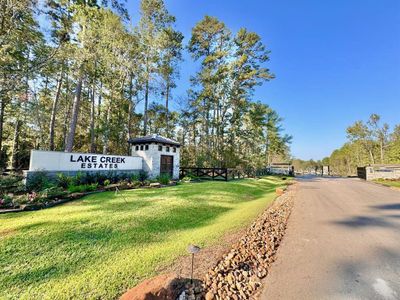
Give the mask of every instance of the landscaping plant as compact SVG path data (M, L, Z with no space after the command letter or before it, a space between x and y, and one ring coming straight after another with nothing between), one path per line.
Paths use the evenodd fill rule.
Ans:
M168 185L170 181L170 179L171 179L169 174L161 174L157 177L157 181L162 184L164 185Z
M69 176L65 175L62 173L58 173L56 176L56 180L57 186L58 186L65 189L72 183L72 178Z
M13 190L19 186L22 182L22 178L21 176L17 176L10 175L6 176L0 176L0 194L2 194L8 192L13 192Z
M149 177L147 172L142 170L141 170L138 175L138 180L141 182L145 182L148 178Z
M93 191L97 190L98 186L97 182L92 184L72 185L71 184L68 188L68 191L71 193L80 193Z
M132 183L138 181L139 181L139 174L133 174L132 176L131 174L130 180Z
M49 179L46 173L41 171L37 172L30 176L29 180L26 186L27 190L37 192L45 189L52 186L52 184Z
M7 195L3 195L0 199L0 208L4 208L2 209L8 208L12 208L13 206L12 198L11 197Z

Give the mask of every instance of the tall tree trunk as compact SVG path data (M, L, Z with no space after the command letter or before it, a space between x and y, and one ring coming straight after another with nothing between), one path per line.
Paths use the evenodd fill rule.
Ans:
M57 89L55 97L53 102L51 114L49 136L49 151L53 151L55 147L54 146L55 126L56 115L57 109L58 104L61 92L63 75L63 70L61 70L57 84Z
M65 148L65 152L72 152L74 140L77 124L80 106L81 94L83 81L83 77L84 76L80 75L77 85L74 100L72 112L72 117L71 119L69 132L67 138L66 146Z
M111 110L111 100L110 103L107 109L106 117L106 121L105 123L107 127L104 134L103 154L107 154L108 150L109 136L109 125Z
M375 164L375 159L372 151L370 148L369 153L372 164Z
M6 102L5 100L5 97L2 95L0 95L0 167L2 167L6 164L5 163L3 160L3 153L2 149L3 135L4 115L4 111Z
M149 81L147 78L145 88L145 96L144 113L144 124L143 135L146 136L147 134L148 117L147 115L148 105L149 87Z
M165 104L166 108L166 135L169 139L171 136L169 129L169 104L170 88L170 84L168 79L166 87L166 100Z
M129 101L128 110L128 121L127 128L127 140L129 141L131 137L132 134L131 130L132 116L132 101ZM127 155L130 155L130 145L128 142L127 151Z
M134 108L133 101L133 76L132 73L130 77L129 94L129 99L128 112L127 139L129 141L130 138L132 138L132 116ZM128 143L127 150L128 155L130 155L130 144Z
M18 146L20 130L21 125L21 121L17 117L15 124L14 132L14 136L12 148L11 161L11 169L14 170L18 169Z
M95 86L93 83L93 86L91 96L91 104L90 123L90 144L91 142L90 151L91 153L95 153L96 149L95 140Z
M71 105L69 99L69 78L67 73L65 81L65 110L63 128L63 140L62 138L63 144L63 148L65 149L66 142L67 138L67 134L68 124L70 117Z
M102 97L102 87L103 85L101 81L100 82L100 87L98 93L97 113L97 119L100 120L101 115ZM99 136L97 133L95 136L95 143L96 149L95 147L96 152L98 151L99 137ZM95 132L99 132L100 128L101 125L99 121L95 123Z
M98 94L99 94L98 97L98 104L97 117L100 118L101 113L102 97L102 85L103 85L101 81L100 84L100 88Z
M107 154L108 150L109 136L110 128L109 124L111 115L111 107L113 99L114 93L113 95L114 89L114 85L111 85L111 92L109 100L106 114L104 123L106 127L105 128L104 132L103 149L103 154Z

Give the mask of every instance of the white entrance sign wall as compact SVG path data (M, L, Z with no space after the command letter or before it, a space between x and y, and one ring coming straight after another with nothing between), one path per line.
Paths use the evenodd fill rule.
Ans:
M74 153L50 151L32 150L31 155L29 171L91 171L132 170L142 170L143 166L143 157L131 156L108 155L81 153Z

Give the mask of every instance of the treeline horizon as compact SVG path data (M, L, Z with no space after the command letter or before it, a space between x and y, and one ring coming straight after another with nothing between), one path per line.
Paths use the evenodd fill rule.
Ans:
M122 1L70 0L46 0L39 3L33 0L0 0L0 137L0 167L16 170L27 168L31 149L129 155L128 139L155 133L177 140L182 144L182 166L261 168L276 160L289 159L291 136L282 133L282 118L267 105L254 99L254 89L275 77L266 65L269 59L269 52L259 35L244 28L234 33L221 21L208 15L193 26L188 43L184 44L184 36L175 26L175 17L169 13L163 0L141 0L140 19L133 21ZM200 66L190 78L191 85L185 96L178 98L174 93L179 77L184 50L189 52L192 60ZM180 110L171 110L171 103L179 101Z
M383 123L379 114L372 113L367 121L358 120L346 129L347 141L341 148L334 150L330 156L317 161L311 160L306 160L294 159L292 162L300 169L312 169L317 166L328 165L330 166L332 173L345 176L357 174L357 167L361 167L378 164L400 164L400 123L391 128L387 123Z

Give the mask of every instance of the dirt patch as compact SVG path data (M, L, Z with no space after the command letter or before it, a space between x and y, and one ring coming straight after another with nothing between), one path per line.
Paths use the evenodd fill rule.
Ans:
M216 245L212 245L203 249L195 255L194 266L194 273L193 278L202 279L208 270L209 269L216 265L216 264L224 254L228 253L232 246L232 244L236 243L240 238L246 231L246 228L238 231L232 232L226 234L220 239ZM179 258L169 265L161 268L157 270L157 274L164 273L175 273L179 277L185 277L189 278L191 274L191 257L189 253L187 256L181 257Z
M0 231L0 238L2 238L12 235L13 235L18 231L15 229L8 229Z
M162 300L160 299L169 300L175 300L184 288L186 281L185 279L178 278L173 274L163 274L144 281L121 296L120 300Z

